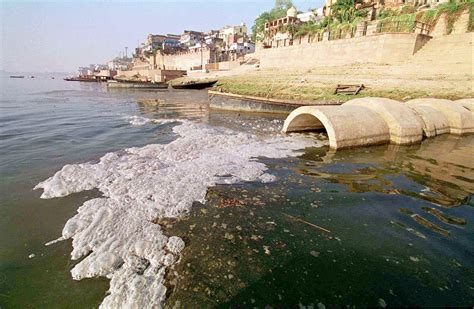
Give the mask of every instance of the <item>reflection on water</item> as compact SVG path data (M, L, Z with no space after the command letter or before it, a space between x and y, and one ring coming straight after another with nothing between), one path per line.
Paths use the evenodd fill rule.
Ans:
M461 137L443 136L409 147L384 146L333 152L325 148L308 149L302 157L284 162L266 161L273 173L279 176L278 183L263 185L218 186L209 191L206 205L197 205L189 217L178 220L164 220L160 222L170 234L183 236L188 246L175 272L169 274L169 305L200 306L281 306L330 304L377 305L469 305L474 297L474 276L472 257L474 253L472 200L474 175L472 157L474 136Z
M474 191L474 140L472 136L460 138L448 135L444 135L435 139L425 140L422 144L405 147L391 145L346 151L332 152L309 152L302 158L308 160L298 169L302 173L337 183L346 185L350 192L366 192L373 191L391 194L402 194L426 200L446 208L455 207L468 202ZM409 186L402 177L406 177L414 181ZM335 162L339 163L335 166L330 164Z

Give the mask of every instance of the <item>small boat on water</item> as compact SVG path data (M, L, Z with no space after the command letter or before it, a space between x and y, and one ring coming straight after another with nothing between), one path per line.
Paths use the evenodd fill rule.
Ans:
M184 82L177 84L171 84L172 88L175 89L193 89L198 90L208 88L213 86L213 85L217 83L217 80L214 80L210 81L190 81Z
M166 89L170 86L166 83L159 82L159 83L140 81L120 81L114 80L112 81L108 81L107 83L107 87L110 88L127 89L125 88L134 89Z
M30 76L30 78L35 78L35 76Z
M24 76L20 75L11 75L10 78L24 78Z
M69 78L64 78L65 81L71 81L88 82L99 82L100 80L94 78L86 77L67 77Z

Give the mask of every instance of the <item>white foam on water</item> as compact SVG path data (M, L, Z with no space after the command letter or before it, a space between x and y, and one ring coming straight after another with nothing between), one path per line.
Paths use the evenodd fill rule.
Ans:
M318 142L298 136L287 137L275 136L264 140L252 135L185 121L172 129L179 137L168 145L155 144L104 155L98 163L66 165L52 177L37 185L35 189L43 189L42 198L62 197L72 193L98 188L104 196L87 201L78 209L78 213L67 222L58 241L72 238L73 249L71 256L73 260L83 259L70 271L75 280L99 276L110 278L110 289L101 306L107 308L127 307L144 308L163 305L166 291L164 276L166 269L178 261L184 242L178 237L164 235L159 225L152 222L158 218L180 216L187 213L195 201L205 203L208 188L217 184L231 184L247 181L272 182L276 177L267 173L265 164L257 161L257 157L278 158L298 155L297 151L309 146L322 146Z
M152 119L136 115L132 115L134 116L128 116L124 118L132 125L135 126L143 126L150 123L161 124L169 123L178 121L175 119Z

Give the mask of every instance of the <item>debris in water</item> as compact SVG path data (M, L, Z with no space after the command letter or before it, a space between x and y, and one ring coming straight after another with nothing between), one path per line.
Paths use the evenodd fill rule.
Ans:
M107 307L162 307L166 296L165 275L169 267L180 260L179 252L184 248L184 241L177 237L168 237L157 222L160 218L180 217L188 213L195 202L205 203L208 188L217 184L233 184L250 181L258 181L264 183L275 180L274 176L267 173L267 165L254 159L259 157L282 158L297 155L299 150L319 144L313 140L295 137L275 137L262 139L254 135L241 133L226 129L186 121L173 127L177 138L169 144L154 144L106 154L97 162L67 165L53 176L37 185L34 189L43 189L42 198L64 197L73 193L96 189L101 191L102 197L88 200L78 209L77 214L66 223L59 240L73 239L72 260L81 260L70 270L74 280L103 276L110 279L110 290L100 306ZM149 123L149 120L132 117L131 121L137 124Z
M282 213L286 216L291 219L295 221L298 221L313 227L323 231L327 233L328 233L332 232L329 230L314 224L306 221L300 218L292 216L288 214Z
M265 254L270 255L270 253L269 246L263 246L263 247Z
M224 208L236 206L243 206L246 204L242 201L237 199L222 199L219 205L218 204L218 208L222 209Z
M419 262L420 260L420 259L416 257L410 256L409 259L414 262Z

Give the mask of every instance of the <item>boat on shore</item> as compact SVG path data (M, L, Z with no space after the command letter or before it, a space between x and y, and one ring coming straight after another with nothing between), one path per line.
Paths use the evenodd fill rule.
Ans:
M184 82L177 84L171 84L172 89L190 89L199 90L211 87L218 82L216 81L218 80L213 80L211 81L190 81Z
M288 114L295 109L302 106L318 106L341 105L341 102L322 101L318 102L308 102L289 100L249 96L235 94L209 90L208 93L210 108L215 109L235 111L248 112L275 113Z
M169 85L166 83L159 82L159 83L150 82L138 81L119 81L116 80L112 81L108 81L107 84L107 88L127 89L127 88L132 89L168 89Z
M20 75L11 75L10 78L18 78L16 79L20 78L24 78L24 76Z
M88 77L67 77L69 78L64 78L65 81L71 81L88 82L99 82L100 80L94 78Z

